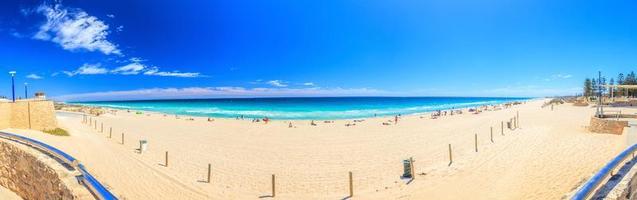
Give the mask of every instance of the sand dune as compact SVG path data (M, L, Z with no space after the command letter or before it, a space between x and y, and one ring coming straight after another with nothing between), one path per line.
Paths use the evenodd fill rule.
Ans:
M205 118L197 118L193 121L153 113L149 116L120 111L117 115L108 114L96 118L99 123L104 123L104 134L83 123L81 115L63 114L58 115L60 125L71 132L71 137L56 137L34 131L14 130L9 131L42 140L73 155L84 163L99 180L124 199L248 199L269 198L271 174L276 174L277 190L276 199L342 199L348 197L348 171L353 172L356 199L558 199L570 191L625 147L624 136L588 133L584 128L595 109L567 105L557 106L554 111L539 108L544 100L537 100L505 110L442 117L438 119L421 118L417 116L405 116L395 125L382 125L389 117L368 119L353 126L345 126L351 120L339 120L329 124L317 121L317 126L310 126L310 121L291 121L296 128L288 128L289 121L274 121L268 124L253 123L248 120L218 119L208 123ZM398 177L402 174L402 160L414 157L416 179L408 185ZM500 123L514 116L517 110L520 114L521 128L515 131L505 130L504 137L500 133ZM149 140L149 150L143 154L135 153L140 139ZM208 162L212 164L212 183L205 183ZM452 144L454 161L449 167L448 144ZM478 133L479 152L474 151L474 136ZM165 150L169 152L169 166L163 166ZM490 142L489 131L494 126L494 142ZM107 138L109 127L113 127L113 138ZM120 144L121 132L125 132L125 144Z

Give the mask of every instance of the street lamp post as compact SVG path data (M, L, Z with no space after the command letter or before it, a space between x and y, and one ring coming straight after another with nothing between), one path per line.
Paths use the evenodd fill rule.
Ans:
M12 79L12 101L15 102L15 87L14 83L15 81L14 76L15 78L16 71L10 71L9 74L11 75Z

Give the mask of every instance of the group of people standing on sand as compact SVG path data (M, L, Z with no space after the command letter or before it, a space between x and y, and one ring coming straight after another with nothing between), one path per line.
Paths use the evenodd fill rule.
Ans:
M448 110L442 111L443 110L438 110L432 113L431 114L431 118L434 119L435 119L442 116L446 116L448 115L453 116L455 114L461 114L464 112L461 110L456 110L452 108L451 110L447 111Z

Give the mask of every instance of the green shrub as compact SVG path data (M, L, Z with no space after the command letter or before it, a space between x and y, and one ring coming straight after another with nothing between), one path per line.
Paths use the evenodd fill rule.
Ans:
M46 129L42 131L44 132L52 135L63 136L69 136L69 133L65 130L60 128L57 128L53 129Z

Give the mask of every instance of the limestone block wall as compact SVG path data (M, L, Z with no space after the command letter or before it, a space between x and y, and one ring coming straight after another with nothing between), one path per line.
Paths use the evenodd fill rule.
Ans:
M11 108L9 103L0 103L0 129L9 128L10 126L11 112Z
M55 114L54 106L52 101L40 100L29 100L27 101L18 101L14 103L0 103L0 129L8 128L31 129L37 130L52 129L57 127L57 121Z
M626 121L619 121L612 119L606 119L594 117L591 117L590 123L589 126L589 131L597 133L604 133L617 134L619 135L623 134L623 129L628 126L628 122Z
M74 179L74 177L60 177L54 169L48 166L33 155L24 150L5 142L0 141L0 185L12 191L24 199L78 199L69 188L66 184L69 180L64 181L64 179Z

